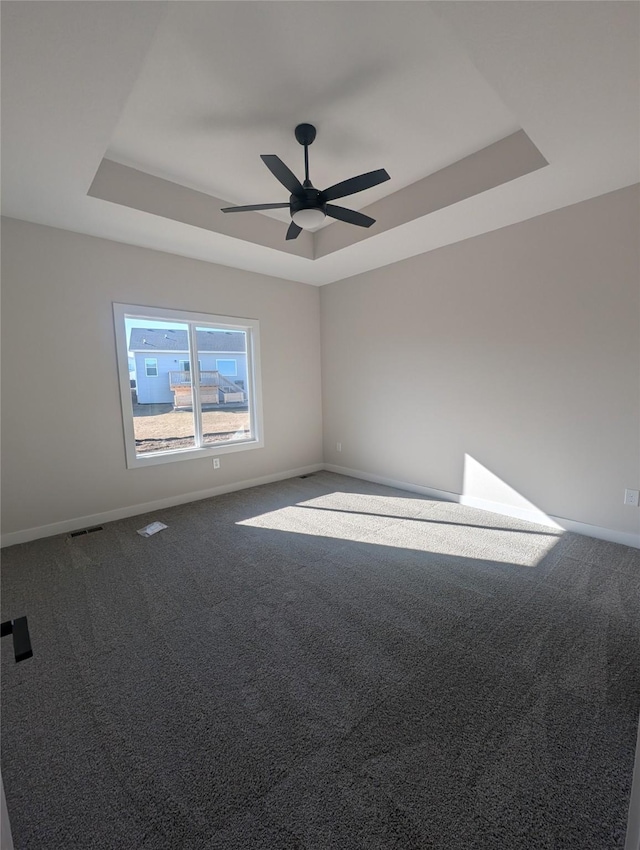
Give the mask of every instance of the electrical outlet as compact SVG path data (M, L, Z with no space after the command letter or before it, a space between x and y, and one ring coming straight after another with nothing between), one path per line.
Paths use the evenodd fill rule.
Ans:
M219 469L220 467L220 459L218 458L214 458L213 461L213 468L215 469Z
M336 450L337 452L341 452L342 448L341 442L337 442L336 445Z
M624 504L637 507L639 506L640 494L640 490L630 489L625 489Z

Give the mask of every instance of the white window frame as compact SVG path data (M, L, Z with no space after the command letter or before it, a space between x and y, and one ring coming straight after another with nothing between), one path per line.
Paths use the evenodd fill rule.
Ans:
M237 358L232 358L216 358L216 370L227 377L237 377L238 373L238 367ZM221 362L234 362L235 366L235 371L232 373L224 373L220 372L218 365Z
M167 463L215 456L264 447L262 404L262 391L260 353L260 329L258 320L138 305L125 304L113 302L116 355L120 388L126 462L127 468L142 468ZM189 328L192 357L197 349L196 327L208 326L233 331L244 331L246 335L246 358L249 389L248 400L252 437L246 440L234 440L227 443L204 444L194 447L143 454L136 454L132 398L129 373L127 348L128 343L125 325L125 318L148 319L157 321L170 320L191 324ZM202 441L200 391L199 382L192 374L192 386L194 410L198 412L194 418L196 443Z
M158 362L158 358L145 357L144 359L145 377L150 378L157 378L159 375ZM155 374L149 374L149 365L152 361L155 365Z

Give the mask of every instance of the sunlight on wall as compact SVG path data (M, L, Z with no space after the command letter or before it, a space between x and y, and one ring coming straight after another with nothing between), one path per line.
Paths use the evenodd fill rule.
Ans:
M560 525L527 499L470 455L465 453L463 487L460 503L469 506L517 517L553 528L562 529Z

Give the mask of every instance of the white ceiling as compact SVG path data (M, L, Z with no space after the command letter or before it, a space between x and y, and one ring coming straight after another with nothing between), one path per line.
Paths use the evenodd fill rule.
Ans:
M334 281L635 183L639 178L639 5L632 2L361 2L126 2L10 2L2 2L2 210L5 215L314 284ZM231 203L286 202L287 194L259 160L260 153L276 153L300 176L303 170L302 150L292 133L301 120L316 124L319 137L310 149L311 179L320 188L365 171L385 167L392 180L339 203L359 210L405 189L522 128L550 165L414 219L379 231L316 259L87 195L103 157ZM246 214L271 227L262 214Z
M310 150L310 176L320 189L352 176L385 167L394 179L350 200L346 205L357 209L406 186L520 129L514 115L506 108L428 4L366 3L366 13L361 3L205 3L172 4L164 18L113 135L106 157L235 203L288 202L288 195L262 163L259 154L276 153L301 177L304 171L303 150L292 133L297 123L308 122L315 124L319 135ZM288 210L269 213L288 223Z

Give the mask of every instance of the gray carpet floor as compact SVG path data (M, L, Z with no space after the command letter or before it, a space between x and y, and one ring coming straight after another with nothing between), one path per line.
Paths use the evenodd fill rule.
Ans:
M72 539L64 535L3 550L2 620L28 614L35 657L14 665L10 638L2 641L2 771L17 850L73 848L165 850L321 850L442 848L472 850L610 850L623 847L640 700L640 551L324 472L108 524L102 532ZM145 540L135 530L158 518L168 529Z

